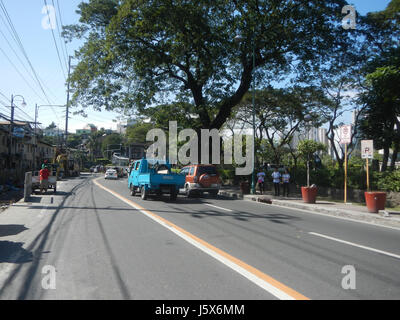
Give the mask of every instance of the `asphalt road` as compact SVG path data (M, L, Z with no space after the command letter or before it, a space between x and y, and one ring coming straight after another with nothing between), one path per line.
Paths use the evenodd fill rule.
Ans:
M91 176L63 182L59 188L60 194L56 196L44 196L39 206L19 205L0 214L0 299L263 299L279 299L288 295L313 299L400 299L400 230L364 224L336 218L246 201L210 197L188 198L180 195L175 203L164 199L153 199L142 201L139 196L130 197L126 180L106 181L98 176L99 187ZM347 275L341 271L346 266L353 266L355 271L355 289L344 289L341 283ZM56 269L56 289L43 289L43 280L46 276L45 265ZM5 233L4 225L12 226L16 232Z

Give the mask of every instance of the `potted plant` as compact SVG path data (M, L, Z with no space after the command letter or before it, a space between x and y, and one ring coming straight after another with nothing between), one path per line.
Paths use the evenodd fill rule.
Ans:
M321 151L325 151L327 147L323 144L312 140L304 140L299 143L298 148L299 156L306 160L307 168L307 186L301 187L302 197L304 202L309 203L315 203L317 194L317 187L314 185L310 186L310 162L316 152Z
M386 196L386 192L376 192L378 191L371 192L367 191L363 194L365 195L365 199L368 211L371 213L378 213L380 209L381 210L384 210L385 208Z

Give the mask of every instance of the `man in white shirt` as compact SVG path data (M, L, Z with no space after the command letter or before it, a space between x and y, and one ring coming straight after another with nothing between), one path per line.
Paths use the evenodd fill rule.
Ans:
M282 175L283 187L283 196L289 197L289 191L290 175L287 169L286 169L284 174Z
M279 172L277 166L274 170L274 172L272 174L273 181L275 192L275 196L279 196L280 194L280 182L281 174Z

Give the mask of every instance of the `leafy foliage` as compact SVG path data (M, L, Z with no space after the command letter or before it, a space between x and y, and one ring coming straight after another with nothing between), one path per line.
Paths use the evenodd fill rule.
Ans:
M337 27L342 18L340 9L347 3L342 0L323 1L239 0L234 1L218 0L176 1L158 0L147 1L127 0L91 0L79 5L80 24L64 28L66 37L84 39L84 44L76 54L80 62L71 77L74 92L73 102L84 107L92 106L97 109L122 109L129 113L134 109L142 113L150 105L185 103L193 105L202 128L221 128L235 106L249 89L253 76L266 80L271 79L284 70L288 70L294 66L305 70L316 67L318 59L347 40L347 34ZM239 34L242 38L242 43L238 44L233 39ZM255 55L255 70L253 66L253 46Z

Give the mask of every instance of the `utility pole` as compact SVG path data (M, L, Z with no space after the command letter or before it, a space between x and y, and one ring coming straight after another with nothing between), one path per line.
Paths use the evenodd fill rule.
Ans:
M23 99L22 106L25 107L26 105L24 97L20 95L11 95L11 113L9 130L9 134L10 142L8 147L9 163L9 167L11 170L12 161L11 157L12 151L12 146L14 130L14 108L15 110L14 102L14 98L19 97Z
M38 106L36 103L35 108L35 122L34 135L35 139L34 140L33 157L33 171L36 171L36 158L37 140L37 124L38 110Z
M67 97L66 114L65 133L65 147L67 147L68 131L68 127L69 109L70 91L70 78L71 60L72 56L69 56L68 69L67 89Z
M8 163L9 169L11 169L12 159L11 161L12 147L13 138L12 140L13 135L13 131L14 113L14 102L13 104L14 97L15 96L11 95L11 113L9 131L10 142L9 145L8 150L9 160L8 158L9 164Z

